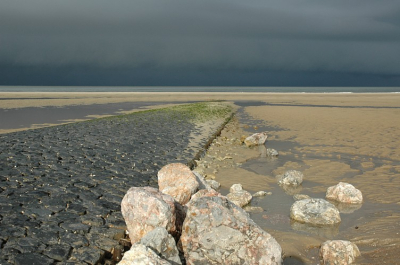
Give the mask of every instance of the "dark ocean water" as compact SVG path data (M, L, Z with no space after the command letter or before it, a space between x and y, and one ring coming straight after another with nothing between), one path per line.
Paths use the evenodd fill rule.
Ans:
M400 87L192 87L184 86L142 87L114 86L116 87L102 86L59 86L61 87L53 86L0 86L0 92L253 92L286 93L400 93Z

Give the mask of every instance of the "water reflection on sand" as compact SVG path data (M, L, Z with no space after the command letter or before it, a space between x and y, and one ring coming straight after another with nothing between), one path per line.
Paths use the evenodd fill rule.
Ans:
M339 102L327 97L325 101L318 102L318 106L308 107L299 102L296 106L263 106L259 104L253 107L248 104L238 112L238 127L243 130L239 134L250 134L254 132L269 131L266 147L276 149L279 153L278 159L267 159L264 147L254 148L252 154L247 150L222 146L229 154L241 154L238 159L243 161L236 166L232 160L230 165L219 164L215 175L223 186L222 191L228 189L231 184L242 183L245 189L255 192L261 190L271 191L272 195L253 199L251 205L264 208L264 213L251 213L251 217L263 228L274 236L282 246L287 257L296 257L293 264L318 264L318 246L327 239L338 239L349 240L359 245L362 255L356 262L373 264L383 262L395 264L397 260L396 250L400 254L400 215L399 211L400 193L400 154L396 151L400 149L400 124L396 121L400 115L400 101L388 100L387 105L395 108L368 108L368 104L377 106L383 102L363 101L356 103L349 99L342 98ZM289 217L290 207L294 203L293 194L305 194L313 198L325 198L326 189L341 181L350 183L363 192L365 200L363 204L350 205L335 203L341 214L342 222L337 226L316 227L292 221ZM300 187L279 187L274 177L290 169L301 170L304 174L304 181ZM222 137L239 137L231 127L228 132L223 132ZM363 105L359 108L351 108L331 107L345 104ZM323 107L326 102L330 107Z

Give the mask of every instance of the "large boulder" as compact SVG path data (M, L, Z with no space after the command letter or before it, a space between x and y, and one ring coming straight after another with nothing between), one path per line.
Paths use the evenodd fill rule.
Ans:
M334 205L323 199L304 199L295 202L292 206L290 210L290 217L294 220L301 223L305 223L313 225L331 225L336 224L341 222L340 214L338 210Z
M272 236L260 228L249 216L245 211L228 200L225 196L203 196L191 201L188 205L187 216L183 225L182 235L180 240L183 249L187 264L282 264L282 250L280 246Z
M164 193L172 196L178 202L183 205L187 203L190 199L193 194L198 190L199 184L196 177L189 167L181 163L173 163L167 165L160 169L158 173L158 180L159 190Z
M295 170L287 170L284 175L281 175L277 176L279 185L290 186L296 187L300 185L303 181L303 173L299 171Z
M244 142L248 147L260 145L263 145L267 139L267 137L268 137L266 132L261 132L263 133L256 133L248 137L244 140Z
M166 229L161 227L158 227L148 233L141 239L139 243L148 247L161 257L166 260L173 264L181 264L181 262L174 238L168 233Z
M149 264L156 265L171 265L171 263L159 257L154 251L147 247L141 244L134 244L129 251L125 252L123 257L122 260L117 264L122 265L145 265Z
M145 235L157 227L163 227L169 232L173 234L179 233L176 224L176 208L174 199L170 196L162 193L156 189L151 187L132 187L126 193L121 203L121 211L126 223L129 234L132 244L136 243Z
M336 185L332 186L327 189L326 196L327 199L336 201L341 203L356 204L361 204L363 201L363 197L361 191L357 189L352 185L348 183L340 182Z
M348 241L340 240L328 240L321 245L320 252L320 256L323 264L342 265L352 264L356 257L360 256L360 252L357 246L353 243Z

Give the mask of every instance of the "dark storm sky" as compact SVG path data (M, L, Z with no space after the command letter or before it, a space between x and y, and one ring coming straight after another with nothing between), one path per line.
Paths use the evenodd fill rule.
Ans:
M0 5L0 85L195 85L288 86L400 86L400 1L380 0L333 0L329 1L313 0L187 0L183 1L161 0L26 0L1 0Z

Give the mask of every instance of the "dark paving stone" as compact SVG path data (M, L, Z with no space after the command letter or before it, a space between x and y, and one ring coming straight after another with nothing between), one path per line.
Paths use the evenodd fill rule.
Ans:
M3 248L4 249L0 249L0 262L1 260L1 259L8 260L9 260L10 263L14 260L16 256L21 254L18 250L10 248L9 249L5 249Z
M67 205L67 203L60 198L55 198L50 197L46 198L42 198L41 202L45 207L45 209L47 209L51 211L56 213L66 209Z
M53 264L54 260L47 257L43 255L36 253L23 253L21 254L16 256L14 260L15 264L18 265L28 265L26 264L35 265L48 265Z
M43 207L39 208L38 209L37 206L34 208L29 208L24 211L24 215L27 215L28 217L32 217L35 219L44 220L48 220L51 216L53 213L54 212L50 210Z
M85 262L71 260L67 260L69 261L57 262L54 264L61 265L87 265L87 263Z
M28 229L27 235L30 237L35 238L41 241L41 242L45 244L52 245L57 244L59 240L59 234L60 230L57 226L53 227L52 226L50 227L44 227L38 228Z
M46 246L37 239L29 237L24 237L22 238L12 238L7 241L3 248L4 250L11 249L15 249L22 253L35 252L40 252L44 250Z
M73 202L69 204L68 203L68 207L66 211L68 213L72 213L78 215L84 215L86 213L87 209L87 208L82 205L82 201L76 200L78 201Z
M71 260L82 261L86 262L90 264L95 264L100 261L103 257L103 251L94 247L83 247L85 248L73 249L71 256Z
M86 235L88 238L92 236L93 235L98 235L112 239L119 240L119 239L124 237L125 233L125 229L112 228L102 227L93 227L90 232L90 233Z
M15 227L11 226L8 224L3 224L1 225L0 226L0 238L4 240L8 240L8 238L13 237L21 237L25 236L26 230L26 228L22 227Z
M11 265L11 263L10 263L6 260L2 260L0 257L0 264L3 265Z
M81 217L77 214L70 212L65 211L63 210L53 215L51 218L54 221L60 223L64 222L71 223L79 222L80 218Z
M80 218L82 223L91 226L103 226L105 222L103 218L99 216L87 215L82 215Z
M58 261L62 261L67 260L68 257L72 249L71 246L64 244L59 244L55 245L51 245L46 248L43 252L43 254L50 258L55 260Z
M133 186L148 186L157 187L157 171L166 164L180 162L185 163L194 158L195 153L199 151L208 139L204 139L197 149L187 149L190 133L196 132L192 123L185 117L172 112L147 112L119 118L101 119L91 122L77 123L0 135L0 239L3 243L2 253L8 243L9 262L23 262L19 255L34 263L44 257L43 264L49 261L95 263L112 244L112 240L118 241L123 235L125 226L120 210L120 203L126 191ZM74 258L60 254L56 258L58 243L73 248ZM30 248L36 249L36 255L20 254ZM41 254L43 244L46 244L46 252L52 259ZM0 259L8 260L0 255Z
M89 232L90 228L90 226L82 223L61 223L60 226L62 228L69 232L74 233L81 234L83 235Z
M69 245L73 247L74 248L78 248L82 247L90 245L89 244L89 242L85 236L78 234L71 233L67 232L62 232L64 233L60 233L60 243Z
M108 252L111 252L112 248L116 247L119 243L119 242L112 238L108 238L108 237L97 234L91 233L90 232L87 236L91 246L95 246L98 248Z

